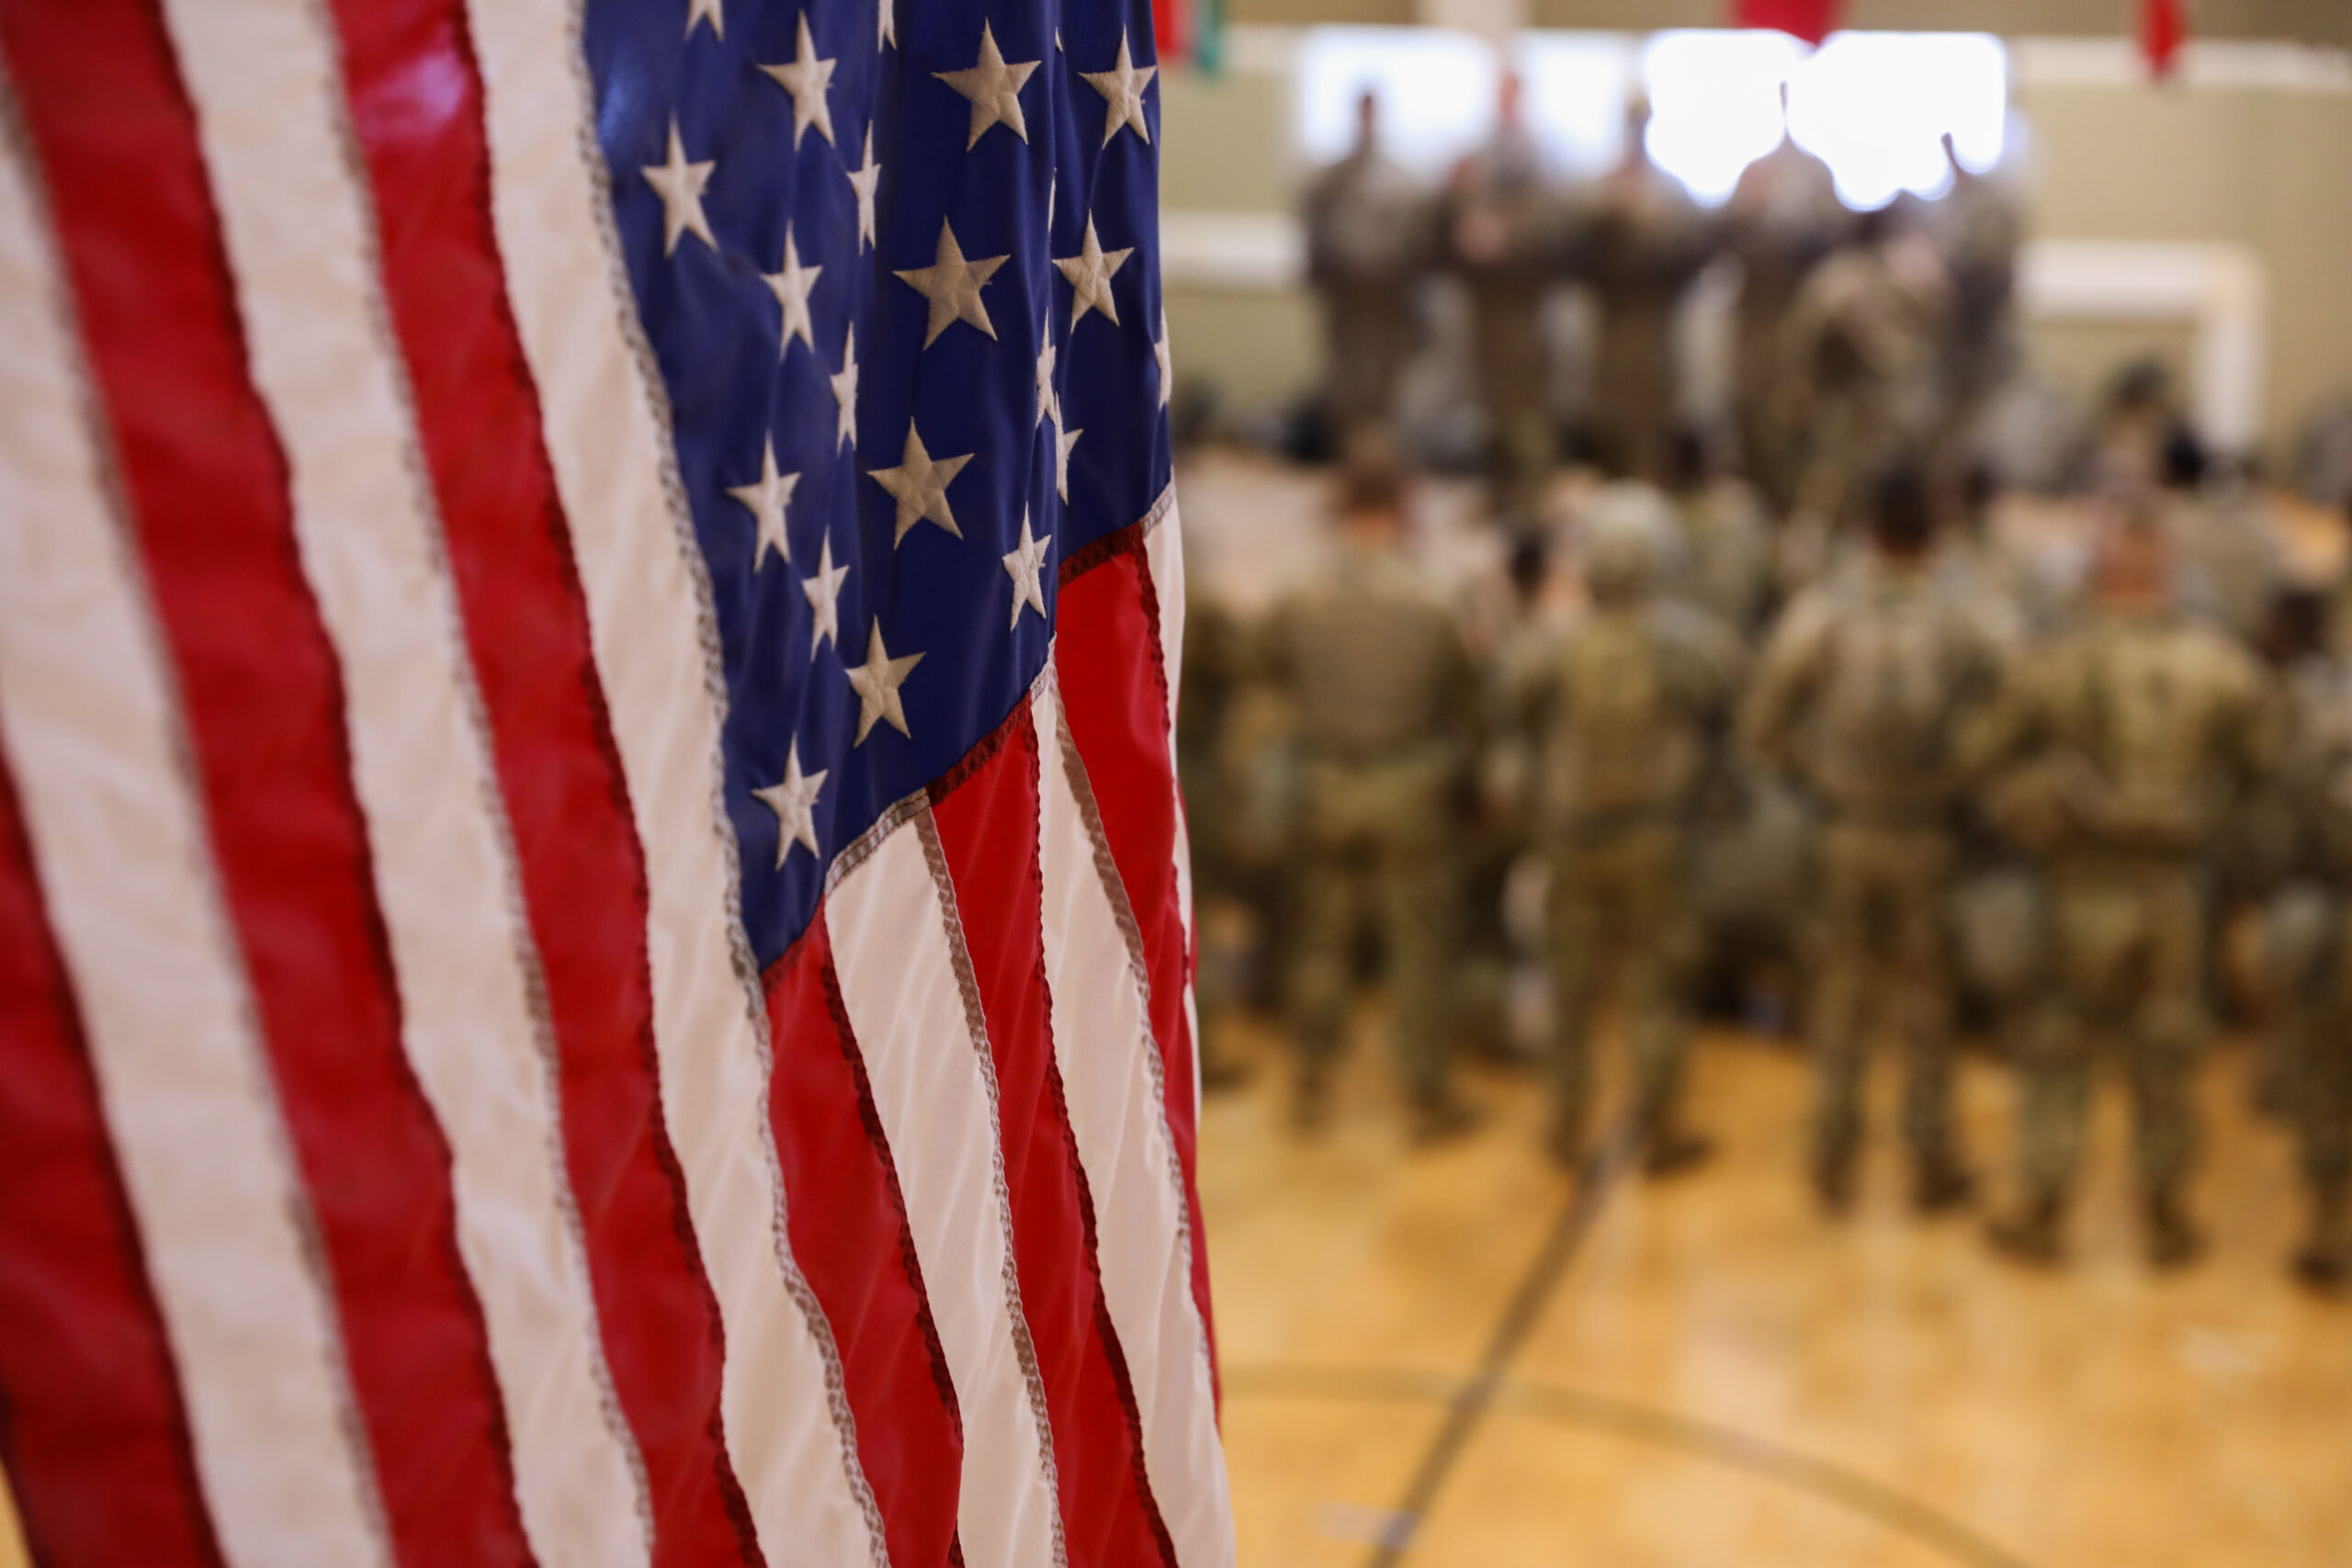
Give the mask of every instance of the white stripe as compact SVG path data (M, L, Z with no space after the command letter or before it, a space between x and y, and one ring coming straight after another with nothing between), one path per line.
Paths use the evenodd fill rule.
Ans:
M1180 517L1171 489L1157 519L1147 530L1144 565L1150 576L1159 610L1160 653L1167 692L1169 752L1172 778L1176 756L1176 718L1180 698L1186 605L1186 581ZM1181 928L1188 946L1186 964L1188 972L1194 931L1193 891L1188 820L1179 791L1172 852ZM1199 1106L1202 1046L1192 989L1188 983L1184 998L1188 1033L1193 1044L1191 1091L1196 1119Z
M63 333L60 281L26 173L9 141L0 152L0 729L13 761L51 918L82 1010L102 1098L186 1398L202 1492L228 1559L244 1568L383 1564L390 1561L343 1374L334 1309L311 1259L305 1201L268 1080L242 969L213 882L199 810L184 772L172 684L148 620L143 586L106 500L75 352Z
M738 922L736 847L723 813L715 653L705 650L709 593L680 500L669 485L666 405L650 372L612 238L575 0L470 0L471 21L485 79L496 229L522 340L541 399L549 452L587 598L594 649L646 859L650 903L648 940L662 1093L687 1187L689 1210L727 1336L721 1405L729 1453L770 1562L887 1563L879 1517L855 1458L831 1334L787 1249L782 1183L768 1118L769 1053L756 976Z
M1064 1561L1050 1455L1018 1335L1025 1336L1012 1264L992 1066L985 1039L975 1039L941 895L921 840L928 812L888 836L830 896L823 909L843 998L902 1191L921 1276L956 1393L964 1435L957 1532L969 1568L1043 1568Z
M634 1442L612 1393L564 1161L552 1040L530 997L537 972L437 530L426 498L404 387L387 344L369 212L342 111L339 73L322 11L306 0L166 0L165 10L195 105L258 386L287 449L299 553L344 672L353 764L401 1000L403 1046L450 1145L459 1250L485 1314L492 1364L503 1395L522 1518L537 1556L551 1568L631 1568L649 1560L650 1523Z
M1150 1033L1144 979L1108 890L1107 853L1086 819L1066 761L1072 750L1053 683L1048 680L1032 704L1042 751L1040 843L1045 947L1056 1052L1074 1135L1097 1217L1098 1253L1106 1302L1127 1361L1143 1429L1147 1472L1183 1568L1230 1568L1235 1550L1227 1476L1216 1425L1205 1330L1191 1292L1190 1245L1180 1172L1166 1117L1159 1052Z

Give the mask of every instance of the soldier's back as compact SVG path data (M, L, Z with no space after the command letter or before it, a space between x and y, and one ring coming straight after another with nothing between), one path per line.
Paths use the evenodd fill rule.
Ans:
M1706 727L1725 708L1735 682L1738 655L1735 637L1718 620L1695 607L1669 601L1594 610L1560 638L1543 673L1550 683L1544 708L1544 817L1551 828L1574 831L1639 818L1671 817L1687 805L1705 761Z
M1287 672L1303 737L1311 753L1327 759L1370 762L1407 750L1446 745L1465 716L1459 709L1466 697L1475 704L1475 689L1455 612L1406 558L1393 552L1347 547L1338 553L1325 575L1290 598L1276 613L1277 657Z

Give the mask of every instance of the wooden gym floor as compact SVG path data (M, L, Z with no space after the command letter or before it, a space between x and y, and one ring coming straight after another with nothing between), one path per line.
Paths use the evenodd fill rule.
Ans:
M1329 1129L1310 1140L1289 1128L1278 1037L1238 1018L1224 1036L1252 1077L1206 1102L1200 1163L1222 1358L1225 1427L1244 1568L1409 1563L1420 1568L1574 1562L1624 1568L1930 1568L2344 1567L2352 1563L2352 1304L2312 1300L2282 1270L2301 1216L2289 1142L2246 1111L2244 1051L2217 1052L2204 1084L2211 1138L2196 1198L2213 1246L2192 1272L2156 1279L2140 1263L2127 1179L2124 1110L2111 1083L2103 1091L2070 1268L2052 1275L2021 1270L1987 1255L1977 1213L1922 1224L1907 1213L1905 1170L1891 1145L1893 1073L1876 1071L1873 1156L1859 1212L1841 1224L1819 1216L1802 1180L1809 1075L1794 1050L1725 1033L1704 1040L1694 1065L1693 1122L1718 1139L1714 1163L1664 1185L1609 1171L1577 1184L1538 1154L1543 1097L1532 1075L1477 1068L1467 1078L1492 1115L1468 1142L1415 1152L1375 1040L1356 1042ZM1962 1097L1974 1158L1997 1175L2009 1145L2010 1080L1996 1065L1970 1061Z

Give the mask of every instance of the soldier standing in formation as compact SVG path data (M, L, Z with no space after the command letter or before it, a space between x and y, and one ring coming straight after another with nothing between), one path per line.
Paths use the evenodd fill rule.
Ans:
M1736 477L1715 472L1706 440L1695 428L1678 429L1669 446L1668 488L1679 520L1686 558L1675 586L1679 593L1719 618L1746 643L1760 630L1770 605L1775 573L1772 536L1760 501L1754 489Z
M1547 371L1543 317L1544 299L1554 281L1560 244L1558 208L1536 142L1521 120L1520 78L1507 70L1498 82L1496 128L1489 143L1454 166L1443 200L1442 226L1447 261L1467 288L1471 306L1473 362L1478 399L1487 420L1498 513L1515 517L1532 507L1553 457L1555 441L1545 397Z
M1599 391L1593 421L1604 468L1616 475L1662 484L1668 476L1668 443L1678 416L1674 326L1680 303L1710 256L1709 229L1679 180L1655 165L1645 143L1650 113L1646 101L1636 96L1626 109L1624 152L1620 164L1589 192L1573 223L1573 268L1593 289L1600 311L1595 383Z
M1828 164L1796 144L1784 130L1781 141L1743 171L1725 209L1723 232L1727 250L1741 263L1742 281L1736 305L1734 400L1743 460L1777 513L1785 514L1795 503L1798 477L1798 428L1788 416L1781 359L1789 315L1805 276L1842 242L1853 220L1838 199ZM1788 93L1783 86L1781 99L1785 125Z
M2023 218L2013 194L1999 179L1971 171L1961 163L1952 136L1941 139L1952 182L1950 192L1928 208L1928 220L1951 281L1951 303L1942 343L1944 423L1948 443L1964 444L1973 433L1988 400L2008 378L2016 359L2015 301L2018 258L2023 237Z
M1611 966L1621 975L1638 1118L1650 1172L1662 1175L1703 1159L1709 1145L1680 1124L1679 1095L1690 1031L1685 1003L1694 940L1684 896L1687 818L1713 742L1737 687L1738 647L1728 630L1700 610L1657 595L1661 558L1670 544L1671 515L1648 488L1625 484L1606 492L1588 509L1584 570L1591 609L1532 670L1522 711L1540 739L1537 818L1550 860L1549 940L1553 991L1555 1105L1548 1146L1563 1165L1581 1158L1591 1089L1590 1016Z
M1812 1027L1820 1080L1814 1160L1816 1191L1833 1213L1850 1205L1861 1125L1861 1092L1874 1003L1883 999L1907 1054L1904 1128L1913 1159L1917 1206L1932 1212L1965 1200L1973 1184L1951 1128L1952 1004L1948 902L1958 859L1952 822L1967 781L1951 742L1959 725L1998 694L2007 654L2001 637L1966 602L1939 590L1931 558L1933 523L1929 491L1919 469L1903 466L1880 477L1871 504L1871 555L1795 600L1771 637L1742 716L1742 734L1756 756L1808 786L1826 816L1820 840Z
M2277 761L2279 714L2260 666L2238 645L2180 615L2173 604L2173 553L2152 504L2134 495L2104 523L2095 567L2094 615L2027 666L1970 748L1977 766L2018 766L1999 793L2011 835L2038 847L2053 899L2057 961L2047 998L2020 1043L2022 1203L1992 1230L1995 1244L2018 1258L2044 1263L2059 1257L2087 1116L2095 1034L2118 1034L2134 1111L2135 1151L2151 1262L2169 1269L2191 1260L2202 1244L2184 1201L2197 1145L2194 1073L2206 1035L2204 884L2209 851L2230 812Z
M1802 287L1790 313L1783 363L1784 398L1796 429L1804 432L1797 513L1833 537L1861 521L1869 477L1901 458L1930 449L1937 430L1939 356L1949 295L1940 265L1917 237L1901 232L1892 208L1860 215L1849 243L1816 266Z
M2326 647L2324 601L2312 594L2312 649L2286 671L2288 745L2280 778L2292 828L2293 863L2312 880L2320 900L2317 939L2294 973L2282 976L2287 1100L2293 1109L2310 1209L2308 1232L2292 1260L2296 1275L2316 1287L2339 1286L2352 1270L2352 657Z
M1358 138L1348 156L1320 172L1305 193L1304 209L1309 281L1323 303L1326 400L1342 449L1385 426L1394 416L1398 389L1416 344L1416 292L1433 258L1434 235L1430 195L1407 170L1385 156L1379 146L1379 99L1368 90L1358 98Z
M1465 825L1466 775L1473 763L1480 688L1455 613L1406 553L1401 483L1393 470L1360 464L1345 474L1339 502L1339 548L1328 572L1276 607L1266 630L1266 668L1292 701L1302 748L1298 896L1289 1001L1299 1061L1296 1111L1302 1125L1318 1125L1327 1111L1329 1077L1349 1013L1358 936L1368 923L1379 927L1392 1005L1391 1038L1414 1110L1416 1138L1427 1142L1464 1132L1476 1118L1451 1088L1448 999L1455 928L1453 856Z

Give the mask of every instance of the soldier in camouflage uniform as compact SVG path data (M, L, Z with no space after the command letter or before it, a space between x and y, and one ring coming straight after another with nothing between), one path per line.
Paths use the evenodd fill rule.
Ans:
M1646 486L1624 485L1604 492L1587 512L1584 571L1591 609L1530 671L1521 711L1540 739L1537 818L1551 863L1549 940L1553 989L1555 1101L1549 1147L1565 1165L1581 1157L1591 1086L1590 1016L1612 960L1621 978L1637 1115L1645 1136L1647 1168L1659 1175L1703 1159L1709 1146L1680 1125L1678 1105L1690 1031L1683 1005L1694 941L1684 897L1686 817L1714 732L1730 707L1737 676L1738 649L1729 630L1690 605L1658 599L1653 590L1673 521L1660 498Z
M2205 872L2214 836L2248 789L2276 764L2280 714L2264 671L2243 649L2177 612L2172 596L2173 557L2154 505L2143 497L2121 501L2101 527L2091 618L2029 662L1967 749L1978 767L2007 767L1991 796L1996 820L2040 852L2052 889L2056 983L2019 1044L2023 1202L1991 1232L1996 1247L2028 1261L2054 1262L2080 1157L2097 1034L2119 1035L2134 1108L2135 1151L2151 1262L2171 1268L2191 1260L2201 1244L2183 1201L2197 1147L2196 1066L2210 1026L2204 1002Z
M1860 215L1849 243L1815 268L1799 292L1785 326L1783 399L1803 449L1796 513L1807 526L1835 535L1858 527L1867 511L1870 477L1908 456L1931 449L1939 427L1938 352L1951 298L1947 279L1932 250L1901 228L1892 209Z
M2285 676L2288 743L2279 782L2291 829L2290 851L2313 927L2285 973L2278 975L2286 1073L2284 1100L2294 1114L2310 1206L2310 1228L2292 1262L2297 1276L2316 1287L2337 1287L2352 1270L2352 655L2325 649L2324 602L2312 593L2311 649L2290 664Z
M1627 110L1625 152L1622 163L1587 193L1573 220L1571 265L1594 291L1600 314L1592 422L1605 468L1616 475L1662 484L1668 477L1668 445L1679 408L1673 333L1679 305L1710 256L1710 230L1681 182L1652 163L1645 141L1649 114L1647 103L1636 96Z
M2010 375L2017 358L2015 289L2018 258L2023 237L2023 218L2014 193L2002 178L1969 171L1959 159L1953 139L1947 133L1942 142L1953 182L1946 194L1928 207L1928 223L1951 282L1951 307L1946 318L1941 357L1946 429L1952 439L1963 443L1972 435L1986 404Z
M1354 468L1341 481L1339 551L1325 573L1275 607L1266 628L1266 668L1293 701L1302 749L1300 854L1289 1002L1300 1062L1296 1111L1303 1126L1319 1123L1350 1005L1357 936L1368 922L1379 927L1392 1003L1391 1037L1414 1108L1416 1136L1425 1141L1461 1132L1474 1118L1450 1088L1448 995L1454 932L1453 858L1464 829L1465 776L1473 756L1480 689L1453 611L1406 554L1398 480L1384 469Z
M1357 143L1345 158L1319 172L1305 191L1303 205L1309 280L1324 307L1326 398L1342 448L1393 419L1401 378L1417 344L1416 289L1433 258L1434 228L1430 196L1407 170L1384 155L1378 146L1378 98L1368 90L1360 97Z
M1774 585L1774 544L1757 491L1734 475L1715 472L1704 436L1686 426L1676 433L1670 449L1668 488L1679 519L1684 555L1673 591L1715 615L1746 641L1754 637L1765 621Z
M1561 209L1535 141L1520 119L1520 79L1507 71L1499 83L1496 132L1488 144L1455 166L1443 198L1442 226L1447 261L1465 285L1471 303L1473 359L1477 393L1488 426L1495 506L1499 514L1529 510L1551 465L1555 443L1546 398L1547 371L1543 311L1561 246Z
M1781 363L1786 323L1804 276L1840 243L1853 221L1838 197L1829 166L1784 134L1777 147L1744 170L1724 210L1724 243L1742 265L1742 282L1737 304L1734 395L1744 463L1777 512L1785 514L1794 504L1797 481L1797 433L1788 418Z
M1914 1163L1916 1205L1931 1212L1965 1201L1973 1187L1951 1126L1952 987L1948 905L1958 857L1953 821L1966 779L1951 741L1956 727L1997 696L2007 653L2002 636L1967 600L1941 590L1931 558L1932 518L1928 487L1917 468L1891 468L1877 481L1871 508L1872 552L1793 603L1774 632L1742 713L1742 735L1758 759L1807 784L1822 808L1810 1021L1820 1077L1813 1176L1826 1207L1840 1213L1851 1204L1872 1002L1886 1002L1907 1056L1904 1128Z

